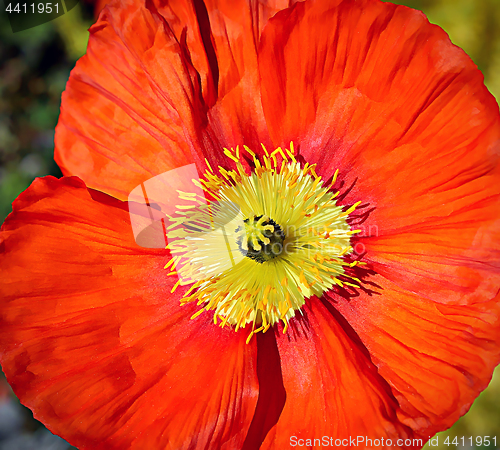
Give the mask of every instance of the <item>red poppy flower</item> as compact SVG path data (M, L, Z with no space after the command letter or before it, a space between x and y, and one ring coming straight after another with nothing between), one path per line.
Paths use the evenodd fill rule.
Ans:
M500 114L473 62L419 12L376 0L259 1L221 0L159 2L119 1L108 5L92 28L88 51L73 70L63 100L56 136L56 160L67 177L38 179L15 202L1 233L1 364L14 391L47 427L81 449L281 449L295 444L310 448L326 437L329 445L376 445L366 439L378 439L381 447L421 447L431 435L448 427L462 415L488 383L500 356L499 310L500 264ZM165 249L140 247L133 238L127 198L134 188L159 175L195 162L208 203L221 200L239 203L245 221L231 242L247 252L236 266L187 283L172 276L172 255L181 250L198 217L207 224L203 205L185 215L192 225L174 229L183 239ZM177 271L185 280L200 267L200 258L188 257ZM271 245L291 243L292 249L273 251ZM212 251L196 247L203 257L212 258ZM186 202L196 197L185 191Z

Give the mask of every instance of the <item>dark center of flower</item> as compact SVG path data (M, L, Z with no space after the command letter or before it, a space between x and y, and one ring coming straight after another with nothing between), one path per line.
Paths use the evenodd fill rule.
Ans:
M235 231L237 236L236 241L242 254L259 263L263 263L273 259L280 255L283 251L283 244L285 237L283 230L274 220L264 215L258 215L244 220L244 225L238 227Z

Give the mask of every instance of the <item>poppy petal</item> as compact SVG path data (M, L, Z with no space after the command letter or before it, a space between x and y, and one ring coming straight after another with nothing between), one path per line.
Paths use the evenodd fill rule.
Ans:
M370 212L362 223L353 225L362 231L357 253L364 254L375 270L407 289L442 303L468 303L491 298L500 283L500 251L495 243L500 240L500 192L500 117L497 103L484 86L482 74L464 52L452 44L443 30L429 23L423 14L405 7L371 0L347 1L321 1L298 4L272 18L263 34L260 57L264 108L271 135L279 142L295 139L305 161L318 164L317 173L328 179L338 167L343 201L349 205L361 201Z
M328 437L328 445L371 447L365 442L357 442L353 445L349 439L361 436L376 439L392 439L395 448L397 438L413 438L412 430L401 423L396 414L398 405L384 379L378 374L365 349L346 322L328 303L323 304L318 298L312 297L303 309L304 316L293 320L287 334L278 333L277 340L281 361L286 398L286 402L277 425L270 431L263 445L263 449L283 449L302 439L304 448L318 448L318 443L307 444L306 439ZM348 441L343 444L330 443L329 437Z
M261 105L256 48L261 30L269 17L291 1L260 2L252 1L249 9L244 1L213 1L207 3L183 1L169 3L113 2L105 8L98 21L91 29L87 54L80 59L72 73L62 100L60 120L56 129L56 145L55 158L65 175L78 175L90 186L125 200L132 189L151 177L194 162L203 170L205 156L214 166L224 164L223 147L245 144L257 149L261 143L271 145Z
M104 9L98 22L91 28L87 54L79 60L71 75L62 99L61 113L55 136L55 158L65 174L79 176L91 187L125 200L132 189L151 177L190 163L201 158L196 140L196 129L203 117L195 112L206 109L200 97L201 88L196 71L185 53L183 42L178 40L154 6L147 8L139 2L113 2Z
M218 64L220 76L219 83L219 96L223 97L236 86L245 74L258 75L258 63L257 54L261 34L269 19L281 10L287 8L299 0L273 0L269 1L255 0L205 0L207 7L213 40L218 59Z
M487 301L495 296L500 285L500 217L500 194L497 187L500 182L500 175L498 171L483 176L464 185L447 190L443 189L433 197L432 191L424 194L415 202L423 205L408 208L408 216L401 220L414 222L396 230L389 228L390 217L370 217L365 226L372 227L373 235L360 238L357 244L359 251L366 252L364 259L374 270L401 288L437 302L449 304L473 304Z
M348 0L321 1L299 3L271 18L262 35L259 57L263 106L272 139L279 145L294 141L305 161L318 164L317 173L328 179L336 169L340 170L339 178L349 186L357 179L364 188L365 200L382 199L398 209L398 196L424 192L436 185L432 177L436 175L448 180L466 166L471 176L487 169L485 157L498 155L498 105L484 86L482 74L466 54L451 43L443 29L429 23L422 13L403 6L372 0L352 1ZM464 182L465 174L454 182Z
M425 438L449 427L462 415L466 413L475 398L489 383L494 368L500 361L500 294L473 305L445 305L407 291L381 276L376 276L373 281L380 287L373 296L363 292L347 300L341 297L329 295L336 308L351 325L368 350L379 373L390 385L399 405L397 418Z
M209 112L208 140L218 147L233 147L244 144L250 147L257 153L261 153L261 144L273 148L262 109L262 105L257 53L261 34L269 19L279 11L294 4L298 0L274 0L270 1L254 0L207 0L206 2L219 71L219 79L218 90L219 100Z
M8 380L19 397L50 430L82 449L198 448L202 449L239 448L244 440L257 403L256 345L244 343L248 333L239 333L214 326L209 312L190 321L197 305L179 306L181 292L171 293L174 281L163 268L170 258L166 249L142 249L134 243L126 204L99 193L91 193L78 178L55 179L50 177L37 181L14 202L14 210L2 227L0 268L2 272L0 321L3 332L0 337L1 361Z

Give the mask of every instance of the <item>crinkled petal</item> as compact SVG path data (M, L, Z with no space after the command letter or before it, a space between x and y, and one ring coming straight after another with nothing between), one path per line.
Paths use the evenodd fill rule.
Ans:
M5 222L1 234L1 297L0 320L2 331L0 338L1 362L9 382L19 397L50 430L82 449L232 449L241 447L253 416L257 400L256 345L244 343L248 333L215 327L209 312L190 321L197 307L193 305L179 306L182 289L170 294L176 277L169 277L163 267L170 257L166 250L141 248L134 243L126 204L94 192L95 201L81 181L75 178L57 180L51 177L37 180L14 204L14 211Z
M427 210L414 208L408 210L408 218L413 219L414 223L400 230L391 230L381 217L371 218L360 228L372 227L372 235L359 238L357 245L359 250L366 253L364 260L369 263L374 270L403 289L440 303L465 305L485 302L494 297L500 287L500 195L498 187L500 183L500 174L496 171L463 185L448 189L444 188L434 196L440 207L429 205Z
M475 305L445 305L401 289L398 285L377 275L372 281L379 286L371 296L364 291L348 300L330 293L330 298L337 309L353 328L369 352L380 374L391 387L398 404L397 416L400 421L414 430L416 434L425 438L449 427L462 415L466 413L475 398L489 383L493 370L500 360L500 295L495 295Z
M263 25L278 9L290 5L291 1L253 2L218 1L196 2L183 0L174 2L117 1L109 4L91 29L87 54L80 59L72 73L62 100L60 119L56 131L56 160L66 175L77 175L92 187L124 200L135 187L152 177L193 162L203 171L206 157L213 166L226 163L222 148L245 144L257 149L261 143L271 145L262 109L256 50Z
M361 448L372 448L365 442L357 442L358 437L391 440L394 449L398 447L397 439L413 439L412 430L400 422L396 414L398 404L385 380L380 376L368 353L350 326L332 306L313 297L303 309L304 316L292 321L292 329L285 334L276 334L283 375L283 383L286 393L286 402L277 424L270 432L264 442L263 449L283 449L303 439L301 448L318 448L313 439L328 438L328 445L334 446L329 438L345 440L344 444L335 446L352 447L352 437ZM392 446L383 444L379 440L379 447L384 448ZM314 443L308 445L306 439Z
M203 159L196 135L203 119L204 103L215 96L207 74L200 85L197 72L185 48L187 36L176 36L173 30L180 31L177 17L172 18L172 28L151 2L147 8L140 1L113 2L105 8L98 21L91 29L87 54L79 60L69 79L62 101L60 118L56 131L56 145L55 158L65 174L78 175L91 187L125 200L132 189L153 176ZM205 60L205 65L198 69L206 75L211 69ZM207 99L202 99L201 90L204 83ZM189 13L179 14L183 20ZM190 35L190 41L196 39Z
M339 178L348 186L356 180L370 200L384 201L384 207L390 208L395 221L400 220L409 204L398 200L413 198L435 188L438 181L459 184L492 169L500 152L498 145L500 137L497 103L484 86L481 73L466 54L451 43L443 29L429 23L422 13L408 8L374 0L320 0L299 3L272 18L263 33L259 53L259 63L262 85L263 106L272 139L279 146L294 141L305 161L318 164L317 172L328 179L336 169L340 170Z
M206 0L214 46L219 70L218 101L208 113L209 125L206 139L215 147L233 147L245 144L258 153L262 152L261 143L272 149L274 144L270 138L266 121L263 113L257 53L262 32L269 19L279 11L293 5L298 0L273 0L269 1L255 0Z
M405 7L371 0L304 2L272 17L263 34L259 61L261 69L264 109L272 138L279 143L295 140L305 161L318 164L317 173L327 180L339 168L338 183L344 204L360 202L359 219L352 225L361 231L361 239L355 250L373 264L373 268L404 288L444 303L480 302L491 298L500 285L500 225L500 117L497 104L484 86L482 74L464 52L452 44L443 30L429 23L423 14Z

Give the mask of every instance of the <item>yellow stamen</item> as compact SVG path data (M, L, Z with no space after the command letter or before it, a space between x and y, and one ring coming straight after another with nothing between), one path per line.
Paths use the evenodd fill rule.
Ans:
M207 158L205 158L205 161L210 171L210 172L214 173L214 172Z
M178 205L179 211L169 218L170 224L167 228L168 246L174 258L164 266L179 276L179 281L173 286L172 293L179 286L191 284L180 303L195 302L202 307L193 317L212 309L214 323L222 327L232 325L236 331L250 324L251 330L247 342L258 332L267 330L281 321L285 334L291 320L310 296L319 296L336 285L358 287L344 278L360 281L344 272L344 267L353 267L360 262L345 262L344 257L353 251L350 242L351 236L360 231L351 229L345 219L362 202L357 202L345 211L335 200L338 194L330 191L338 176L337 169L329 187L325 187L321 178L315 172L315 164L300 165L296 160L294 147L292 142L289 149L279 147L270 153L262 144L264 155L261 159L247 145L242 148L253 158L255 169L250 175L245 171L239 149L224 149L224 154L236 164L236 168L229 171L219 166L217 174L206 160L208 169L200 185L212 202L188 192L179 192L180 198L197 202L192 205Z

